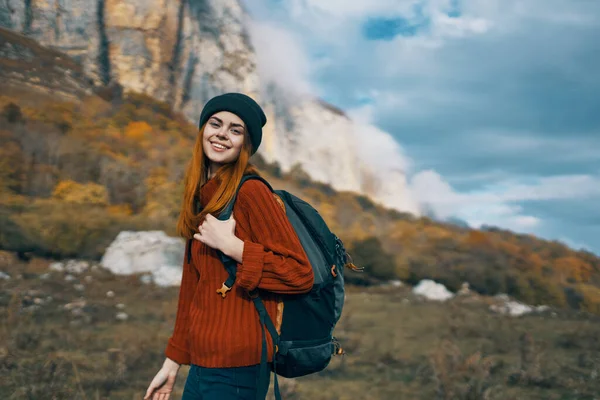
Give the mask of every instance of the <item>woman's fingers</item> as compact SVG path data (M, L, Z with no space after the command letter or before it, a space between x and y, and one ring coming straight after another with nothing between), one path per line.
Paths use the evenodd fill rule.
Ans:
M145 394L143 399L146 400L150 399L150 397L155 388L154 387L153 385L150 385L147 390Z

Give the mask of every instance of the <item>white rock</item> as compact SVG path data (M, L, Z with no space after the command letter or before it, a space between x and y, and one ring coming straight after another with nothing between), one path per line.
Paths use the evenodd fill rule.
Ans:
M8 274L2 271L0 271L0 279L6 280L10 280L11 278Z
M121 303L118 303L116 306L116 308L120 309L124 309L125 308L125 304Z
M49 278L50 276L50 274L48 273L44 273L40 275L39 278L43 280L45 280Z
M102 266L119 275L146 272L150 272L155 283L160 286L166 286L179 285L181 280L183 259L186 245L182 239L167 236L163 231L144 231L138 232L122 231L107 249L101 261Z
M468 282L463 282L460 289L457 293L457 295L466 295L470 294L470 287Z
M110 291L107 291L106 296L110 298L112 298L116 295L115 294L112 290L108 290Z
M424 297L430 300L441 301L445 301L453 297L455 295L451 292L442 284L437 283L431 280L426 279L421 281L420 281L418 285L413 288L413 293Z
M85 276L84 279L85 283L89 283L88 284L92 282L93 281L93 277L89 275Z
M128 319L128 314L127 314L124 312L120 312L116 314L116 319L119 320L124 321Z
M516 317L535 312L544 312L550 310L550 307L546 305L534 306L529 305L513 300L506 294L500 294L493 297L500 302L489 307L491 311L502 314Z
M145 274L140 277L140 282L142 282L144 284L148 284L152 283L153 280L152 275L149 275Z
M89 264L85 261L71 260L69 260L65 266L65 270L70 273L76 274L80 274L84 272L89 268Z
M44 300L40 298L34 298L34 303L37 304L44 304Z
M49 269L52 271L55 271L60 272L64 271L64 265L60 262L54 262L49 265Z
M72 310L77 308L81 308L85 306L86 305L86 301L84 299L80 299L64 305L63 304L63 308L67 310Z
M402 281L398 280L392 280L390 281L389 282L390 286L395 287L397 288L402 286L403 285Z
M65 281L72 281L76 279L73 275L69 274L68 274L64 277Z
M82 284L79 283L74 285L75 290L79 291L83 291L85 288L86 287Z
M528 305L524 304L514 301L509 301L502 304L491 305L490 308L492 311L503 314L513 316L519 316L530 313L535 309Z

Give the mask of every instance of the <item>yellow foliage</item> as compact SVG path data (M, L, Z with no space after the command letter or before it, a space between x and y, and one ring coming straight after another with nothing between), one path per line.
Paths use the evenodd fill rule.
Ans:
M583 296L582 308L587 311L596 314L600 314L600 288L590 285L585 284L581 284L577 286L578 290Z
M79 204L108 205L108 194L106 189L104 186L94 183L87 183L83 184L70 180L66 180L64 181L60 181L55 187L52 196L56 199Z
M152 127L148 123L144 121L130 121L125 130L125 137L138 141L144 139L146 135L152 131Z
M158 167L151 170L148 176L145 180L146 189L146 202L143 213L150 218L169 218L169 215L174 215L179 211L181 196L181 192L176 183L168 180L168 173L166 169L162 167Z
M561 280L571 279L577 282L583 282L588 281L593 270L591 265L576 257L572 256L565 256L554 261L554 269Z
M116 205L112 205L107 208L107 212L111 215L116 216L130 216L134 213L133 212L130 205L126 204L120 204Z

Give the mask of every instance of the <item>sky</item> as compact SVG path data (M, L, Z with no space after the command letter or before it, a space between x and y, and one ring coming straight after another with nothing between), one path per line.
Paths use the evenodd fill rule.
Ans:
M294 91L319 97L344 110L349 116L391 136L398 145L394 156L406 168L411 194L440 218L459 218L475 228L489 225L563 242L576 249L584 249L600 255L600 0L243 0L252 18L250 29L262 77Z

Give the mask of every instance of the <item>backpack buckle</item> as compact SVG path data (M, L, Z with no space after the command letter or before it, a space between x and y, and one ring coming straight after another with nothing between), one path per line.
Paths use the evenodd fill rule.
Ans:
M224 283L223 283L222 287L216 291L216 292L222 296L222 298L225 298L227 293L231 288L229 287Z

